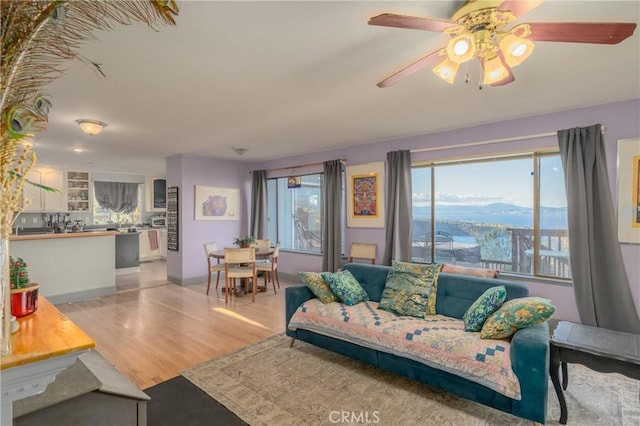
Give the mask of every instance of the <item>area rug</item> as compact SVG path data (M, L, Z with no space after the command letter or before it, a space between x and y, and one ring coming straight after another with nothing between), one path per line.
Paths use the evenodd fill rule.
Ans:
M531 425L531 422L378 369L329 351L298 341L290 348L290 338L281 334L188 369L181 374L250 425L286 426L352 424L407 425ZM640 425L639 382L617 374L601 374L572 363L569 367L569 385L565 395L568 407L568 425ZM560 413L558 400L550 382L547 424L558 425Z

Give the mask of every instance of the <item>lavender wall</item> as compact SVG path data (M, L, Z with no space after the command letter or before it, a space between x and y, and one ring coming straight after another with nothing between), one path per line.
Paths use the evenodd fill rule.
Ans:
M604 136L612 197L615 202L617 177L616 164L618 140L639 137L640 99L551 114L537 116L432 134L405 138L363 146L353 147L257 164L254 169L270 169L305 164L339 158L348 158L347 166L385 160L387 151L403 149L412 150L447 146L527 135L555 132L560 129L586 126L598 123L605 125L606 131ZM557 146L557 140L554 136L529 140L417 153L412 154L412 162L475 155L483 155L534 148ZM579 321L572 288L549 284L529 283L532 294L551 298L557 307L556 318ZM640 313L640 245L620 244L626 270L636 307ZM282 272L294 273L301 270L320 271L322 262L320 256L286 252L281 255L279 267ZM350 228L346 230L345 241L347 247L354 241L377 243L378 248L378 264L381 260L385 237L383 229ZM285 176L289 171L278 172Z
M179 187L179 252L168 251L167 262L167 276L170 281L182 285L200 283L207 273L203 244L214 240L220 248L232 246L233 238L246 233L250 206L250 188L247 183L250 167L243 162L179 155L167 158L167 185ZM245 213L239 221L196 221L194 209L195 185L241 188L240 211Z

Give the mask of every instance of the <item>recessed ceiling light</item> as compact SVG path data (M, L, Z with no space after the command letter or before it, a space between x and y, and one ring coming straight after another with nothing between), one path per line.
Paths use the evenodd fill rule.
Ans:
M72 148L73 151L77 153L78 153L84 152L84 149L79 147L74 147L76 148Z

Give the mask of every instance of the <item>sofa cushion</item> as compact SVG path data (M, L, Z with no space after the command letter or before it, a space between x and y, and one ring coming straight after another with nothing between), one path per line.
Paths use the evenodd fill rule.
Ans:
M351 273L347 270L344 270L333 273L322 273L321 276L329 285L333 293L337 296L340 301L349 306L357 304L363 301L369 300L368 294L366 292Z
M499 270L493 270L482 268L468 267L457 265L450 264L444 263L442 267L441 271L447 273L468 275L487 278L498 278Z
M482 328L480 336L484 339L500 339L508 337L515 333L519 329L534 325L545 321L551 317L555 311L555 307L551 305L550 300L538 297L526 297L511 300L506 302L487 319Z
M350 307L340 303L322 304L318 299L311 299L303 303L292 317L288 325L289 330L308 330L316 333L410 359L481 384L512 399L521 399L520 383L513 371L511 361L511 346L509 341L480 339L478 333L468 333L464 331L464 324L462 320L436 315L420 318L401 316L379 309L377 302L367 301Z
M332 291L329 285L322 277L321 273L313 272L299 272L298 274L305 284L313 293L317 297L324 303L328 303L337 302L338 298Z
M439 273L442 267L442 264L432 263L431 264L419 263L402 262L400 261L392 260L392 270L404 272L422 273L426 273L431 274L434 268L437 268Z
M506 288L503 286L496 286L485 291L468 309L463 316L463 320L465 325L465 331L474 332L480 331L487 318L500 307L506 298Z
M410 316L422 318L426 315L431 315L435 314L435 306L437 291L437 287L438 267L432 267L423 273L407 272L396 270L392 270L387 276L387 281L380 301L379 308L400 315Z

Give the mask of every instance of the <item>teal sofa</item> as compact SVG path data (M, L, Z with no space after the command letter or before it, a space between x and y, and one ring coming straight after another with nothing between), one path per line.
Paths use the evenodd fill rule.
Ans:
M433 368L410 359L323 335L304 329L291 330L288 326L291 318L302 303L316 297L305 285L285 289L286 309L286 335L344 355L371 365L441 389L457 395L520 417L544 424L546 420L549 361L549 345L548 326L546 322L517 331L511 338L511 358L512 368L520 383L522 399L514 400L484 386L443 370ZM481 278L467 275L440 273L438 280L436 307L435 313L461 319L470 305L488 288L503 284L507 290L507 300L529 296L528 287L519 283L498 279ZM380 301L390 266L349 263L342 268L349 270L364 288L372 301Z

